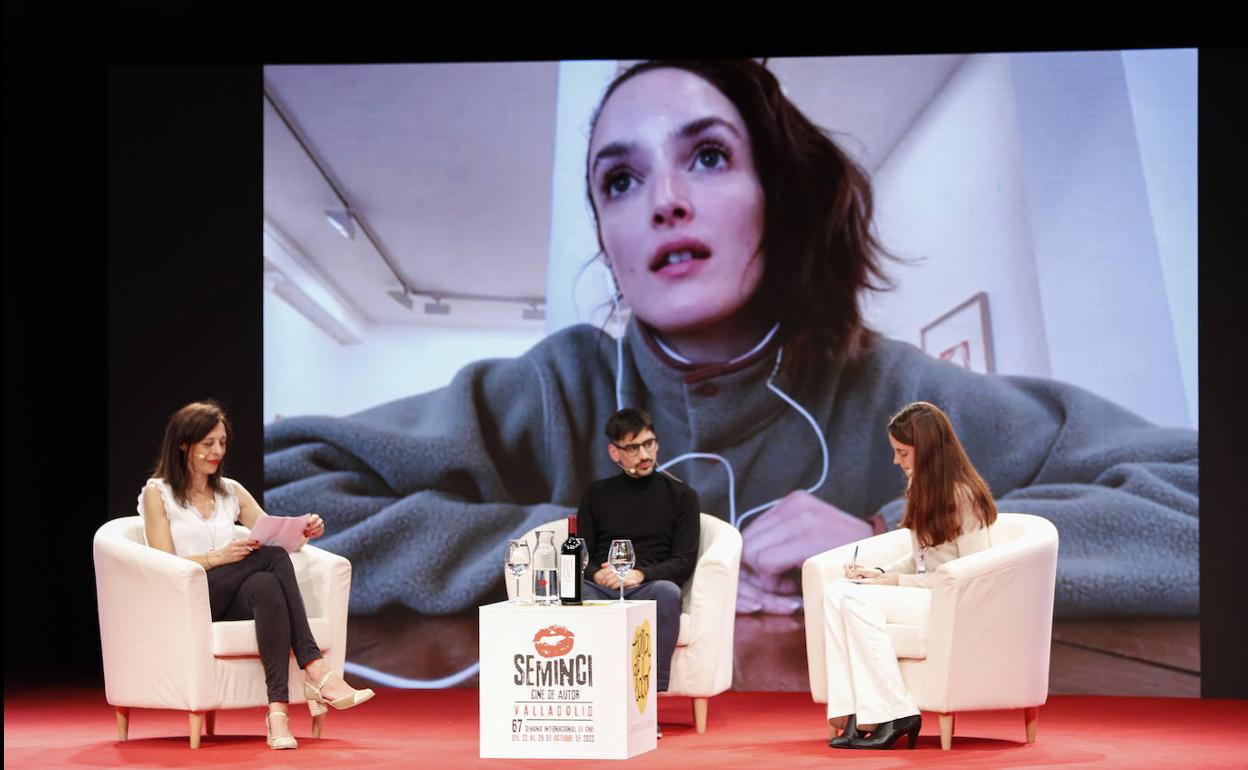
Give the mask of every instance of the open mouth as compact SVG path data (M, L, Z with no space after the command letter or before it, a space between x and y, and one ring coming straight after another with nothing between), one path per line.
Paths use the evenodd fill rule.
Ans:
M650 263L649 267L652 272L657 272L692 261L709 259L711 255L709 248L697 241L683 241L678 243L666 244L659 249Z

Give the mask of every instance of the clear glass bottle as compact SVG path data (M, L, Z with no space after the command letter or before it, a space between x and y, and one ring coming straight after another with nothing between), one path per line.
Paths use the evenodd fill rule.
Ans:
M538 605L556 605L560 603L558 587L558 554L553 541L554 532L550 530L540 530L536 532L537 544L532 556L533 590L534 603Z

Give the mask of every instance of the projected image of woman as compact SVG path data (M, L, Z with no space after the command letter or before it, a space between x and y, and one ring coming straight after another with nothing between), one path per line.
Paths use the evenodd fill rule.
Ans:
M348 418L288 417L266 428L266 501L274 511L328 510L325 546L355 563L352 609L368 612L399 603L427 615L458 612L475 606L499 588L501 542L574 509L585 484L614 470L594 447L599 426L621 406L643 407L653 415L673 471L698 491L704 509L740 525L746 538L738 611L792 613L800 607L797 569L811 555L898 525L904 510L900 484L881 459L892 451L879 428L898 405L921 400L939 403L958 424L963 443L1003 509L1046 516L1063 535L1057 594L1059 614L1196 614L1197 593L1197 444L1195 431L1161 428L1079 388L1047 380L973 374L864 328L860 303L865 293L886 286L883 251L872 235L872 197L868 177L785 97L773 73L754 61L647 62L619 74L600 103L588 144L586 177L600 245L632 320L619 343L593 326L578 325L552 335L519 358L468 365L446 388L379 406Z

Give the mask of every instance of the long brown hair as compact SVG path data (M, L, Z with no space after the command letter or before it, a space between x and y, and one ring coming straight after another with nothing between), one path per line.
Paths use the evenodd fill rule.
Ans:
M178 503L185 506L190 479L187 460L188 454L192 447L207 436L219 423L225 426L228 447L232 432L232 426L222 406L214 400L189 403L174 413L167 424L159 456L152 476L166 480ZM208 478L208 486L215 493L226 493L222 477L225 464L223 461Z
M865 350L870 340L862 320L859 296L865 290L886 290L892 285L882 268L880 258L889 256L878 243L872 228L873 197L868 175L821 129L811 122L784 94L777 78L758 61L745 60L653 60L634 65L615 78L599 103L591 123L591 137L604 104L621 84L646 71L668 68L681 69L701 77L722 93L739 111L749 132L756 172L764 192L765 208L761 253L766 260L762 282L752 301L761 313L780 322L779 339L785 345L784 368L794 381L800 383L824 364ZM587 161L586 187L596 223L598 218Z
M961 533L962 525L959 509L968 497L973 511L984 527L995 522L997 511L990 490L971 463L958 439L948 418L942 410L929 402L916 402L906 406L889 421L888 432L897 442L914 448L912 475L906 492L907 506L901 526L912 529L922 546L934 546L956 538Z

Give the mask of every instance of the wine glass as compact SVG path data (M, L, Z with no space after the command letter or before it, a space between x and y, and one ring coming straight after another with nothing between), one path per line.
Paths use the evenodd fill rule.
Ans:
M620 602L624 602L624 590L623 577L634 568L636 560L636 554L630 539L617 539L612 541L608 554L608 563L613 572L620 578Z
M505 554L505 561L506 567L514 576L516 583L516 592L510 604L521 604L520 577L528 568L531 560L529 545L525 539L514 539L507 542Z

